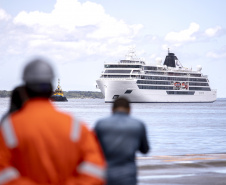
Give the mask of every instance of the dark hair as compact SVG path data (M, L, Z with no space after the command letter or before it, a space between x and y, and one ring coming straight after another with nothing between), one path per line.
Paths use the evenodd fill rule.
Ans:
M120 97L116 99L113 104L113 110L119 108L117 107L121 107L129 109L130 107L130 103L128 99L124 97Z
M1 124L7 117L7 116L16 111L20 110L25 102L26 102L28 98L25 88L25 86L19 86L14 89L13 90L11 94L10 102L10 106L8 111L4 114L0 122L0 126Z
M20 109L23 105L24 103L27 99L28 98L26 94L25 87L23 86L19 86L17 87L12 91L10 104L9 113L11 113L15 111Z
M26 83L25 87L26 89L27 95L28 93L29 98L41 97L46 98L50 98L51 94L52 96L52 91L53 89L51 83L39 83L35 84L31 83L33 84Z

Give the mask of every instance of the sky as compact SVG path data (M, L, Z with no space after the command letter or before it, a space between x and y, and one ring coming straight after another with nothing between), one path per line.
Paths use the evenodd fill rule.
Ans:
M22 83L22 75L24 66L30 61L38 56L47 59L55 69L56 78L53 85L57 86L57 79L60 78L62 87L64 91L74 90L89 91L97 91L95 81L99 78L104 66L104 62L116 62L125 57L131 47L135 48L137 57L145 60L147 64L155 64L158 59L164 60L169 48L178 58L183 66L196 70L197 65L201 65L203 74L208 76L211 88L217 90L217 98L226 97L226 23L225 19L226 15L226 0L126 0L41 0L37 1L27 0L0 0L0 90L11 90Z

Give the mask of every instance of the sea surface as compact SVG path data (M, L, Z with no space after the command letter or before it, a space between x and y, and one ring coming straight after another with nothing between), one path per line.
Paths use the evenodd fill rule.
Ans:
M136 103L131 104L132 109L131 116L132 116L141 120L145 123L147 129L148 137L152 150L146 156L171 155L202 154L221 153L226 153L226 99L218 99L213 103L144 103L146 104ZM111 108L112 104L104 103L104 99L69 99L69 102L53 102L58 109L68 113L78 118L86 123L91 130L94 126L96 121L104 117L111 115ZM10 98L0 98L0 118L8 109ZM141 154L137 153L139 157Z

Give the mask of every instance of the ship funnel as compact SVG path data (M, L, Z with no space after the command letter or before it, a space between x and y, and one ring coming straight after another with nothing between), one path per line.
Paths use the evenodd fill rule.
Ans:
M176 67L176 61L178 61L178 59L175 55L174 53L168 53L168 54L165 59L164 64L165 65L169 67Z

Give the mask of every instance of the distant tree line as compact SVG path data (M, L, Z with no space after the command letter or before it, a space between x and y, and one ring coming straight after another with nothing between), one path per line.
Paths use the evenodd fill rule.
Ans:
M0 90L0 96L1 98L10 97L11 96L11 92L13 91Z
M73 98L82 99L86 98L99 99L103 99L104 97L102 93L101 92L89 91L64 91L64 96L66 96L68 98Z
M84 99L86 98L95 99L103 99L104 97L101 92L89 91L64 91L64 96L66 96L68 98ZM0 98L10 97L12 92L13 91L0 90Z

